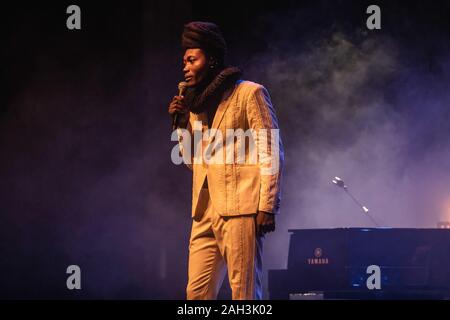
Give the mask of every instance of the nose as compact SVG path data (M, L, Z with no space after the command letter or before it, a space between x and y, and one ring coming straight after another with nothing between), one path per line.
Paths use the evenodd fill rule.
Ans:
M183 68L183 73L185 74L189 72L188 66L186 64Z

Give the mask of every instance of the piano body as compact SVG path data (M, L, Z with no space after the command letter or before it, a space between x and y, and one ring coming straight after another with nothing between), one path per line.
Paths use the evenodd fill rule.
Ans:
M385 228L338 228L334 229L307 229L291 230L288 258L287 270L268 270L269 293L271 299L289 299L293 293L300 297L317 294L325 299L414 299L419 298L442 299L450 297L450 229L407 229ZM369 277L375 273L367 267L372 265L379 266L380 289L367 285ZM373 277L369 282L373 283Z

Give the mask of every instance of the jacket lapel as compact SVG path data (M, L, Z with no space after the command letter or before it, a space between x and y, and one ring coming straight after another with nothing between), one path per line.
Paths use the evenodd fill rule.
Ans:
M222 120L227 109L228 109L229 103L227 103L227 100L223 100L219 105L216 111L211 128L213 129L217 129L219 126Z
M225 113L230 105L229 101L236 91L236 87L241 82L239 81L232 87L232 91L227 93L227 97L220 103L216 111L211 128L216 130L219 126L223 118Z

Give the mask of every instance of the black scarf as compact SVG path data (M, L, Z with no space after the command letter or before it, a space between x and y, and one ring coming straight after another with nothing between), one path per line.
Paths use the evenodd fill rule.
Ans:
M227 67L218 73L213 73L201 84L192 88L188 88L185 94L185 100L190 109L191 112L198 114L206 110L209 113L215 113L215 111L222 98L224 92L235 84L238 79L242 76L242 71L236 67Z

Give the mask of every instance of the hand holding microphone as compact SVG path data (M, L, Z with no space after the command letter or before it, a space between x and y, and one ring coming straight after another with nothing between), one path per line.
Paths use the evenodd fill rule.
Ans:
M172 117L172 130L175 130L178 126L186 127L189 113L189 108L185 104L183 95L187 87L186 82L180 82L178 86L179 92L178 96L174 96L171 103L169 105L169 113Z

